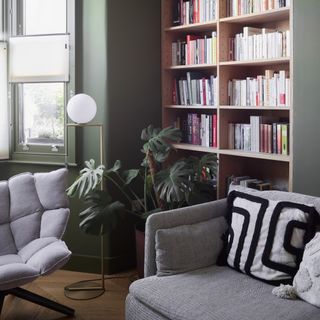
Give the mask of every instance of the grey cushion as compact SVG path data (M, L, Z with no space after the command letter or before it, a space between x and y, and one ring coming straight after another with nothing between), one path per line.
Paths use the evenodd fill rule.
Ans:
M30 214L43 211L35 186L34 177L29 173L23 173L15 176L9 179L10 201L10 220L13 221Z
M57 239L53 237L49 237L47 238L40 238L36 239L28 244L19 251L18 254L21 258L24 263L25 263L36 253L40 250L46 247L50 244L56 241L57 241Z
M128 294L126 298L126 303L125 301L126 306L125 311L126 311L125 318L127 320L169 320L169 319L160 314L155 310L151 309L147 306L142 303L138 300L131 294Z
M40 232L40 237L52 237L61 238L65 231L70 212L69 209L63 208L59 208L61 209L49 210L45 211L42 216ZM54 221L54 223L51 222Z
M246 275L237 272L227 267L222 267L212 266L206 268L166 277L160 277L154 276L142 279L135 282L130 286L129 292L137 301L168 319L175 320L253 320L257 319L262 320L299 320L303 319L314 320L319 320L320 314L319 309L302 301L281 300L271 294L272 286L251 278Z
M39 196L40 201L44 209L51 209L66 208L69 206L68 199L65 195L65 193L67 182L67 169L63 168L63 169L58 170L47 173L38 173L34 174L35 184L37 192Z
M20 256L16 254L8 254L10 255L6 255L0 256L0 266L7 265L5 264L19 263L23 263L23 262Z
M60 240L58 240L41 249L37 252L28 260L27 265L32 267L37 270L39 274L44 275L52 272L60 268L69 260L71 253L64 242Z
M160 276L165 276L205 267L215 264L218 256L222 248L223 244L221 237L226 230L227 226L226 219L223 217L216 218L190 225L184 225L172 228L156 230L156 253L157 275Z
M23 263L10 263L5 265L0 266L0 290L5 290L21 286L30 282L37 278L39 275L38 271L31 267Z
M149 216L146 222L145 243L145 255L144 276L156 275L156 265L155 237L157 229L163 229L175 227L182 225L198 223L198 222L205 221L217 217L226 215L227 203L226 199L223 199L188 207L156 213Z

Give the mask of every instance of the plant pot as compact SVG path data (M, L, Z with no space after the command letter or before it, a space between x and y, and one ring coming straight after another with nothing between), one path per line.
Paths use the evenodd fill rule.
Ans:
M145 221L139 221L135 226L135 230L136 250L136 257L137 265L138 277L143 279L144 275L144 268L145 238Z

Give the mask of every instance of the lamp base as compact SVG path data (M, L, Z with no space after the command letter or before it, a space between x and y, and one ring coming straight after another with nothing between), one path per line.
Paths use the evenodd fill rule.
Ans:
M64 292L65 296L71 299L76 300L86 300L93 299L97 297L102 295L105 291L105 288L104 288L99 284L90 280L84 280L86 281L82 281L74 283L69 285L64 288Z

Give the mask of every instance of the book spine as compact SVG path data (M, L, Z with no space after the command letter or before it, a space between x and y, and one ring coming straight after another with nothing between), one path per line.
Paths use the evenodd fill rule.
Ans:
M281 129L282 145L282 155L287 155L289 154L288 149L288 124L281 124Z
M282 131L281 124L277 124L277 154L282 154Z
M217 114L214 114L213 117L213 129L212 133L213 147L216 148L217 148Z

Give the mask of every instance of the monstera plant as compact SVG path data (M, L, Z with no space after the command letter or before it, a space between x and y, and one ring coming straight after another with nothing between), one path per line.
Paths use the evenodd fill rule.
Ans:
M142 148L143 158L139 168L122 170L121 161L117 160L111 168L100 165L96 167L94 160L85 161L86 167L80 171L80 175L74 183L68 188L67 192L70 197L77 195L90 206L80 214L80 228L87 233L98 234L109 232L116 224L118 217L126 210L144 219L150 214L157 211L171 209L203 202L213 200L215 196L211 181L215 179L217 170L217 157L213 154L206 154L200 158L196 157L181 158L176 161L170 161L170 154L175 151L173 144L181 141L181 132L178 128L169 127L162 129L149 126L142 130L141 137L143 144ZM113 201L109 191L113 187L117 188L122 195L121 201ZM101 189L101 185L104 181L105 188Z

